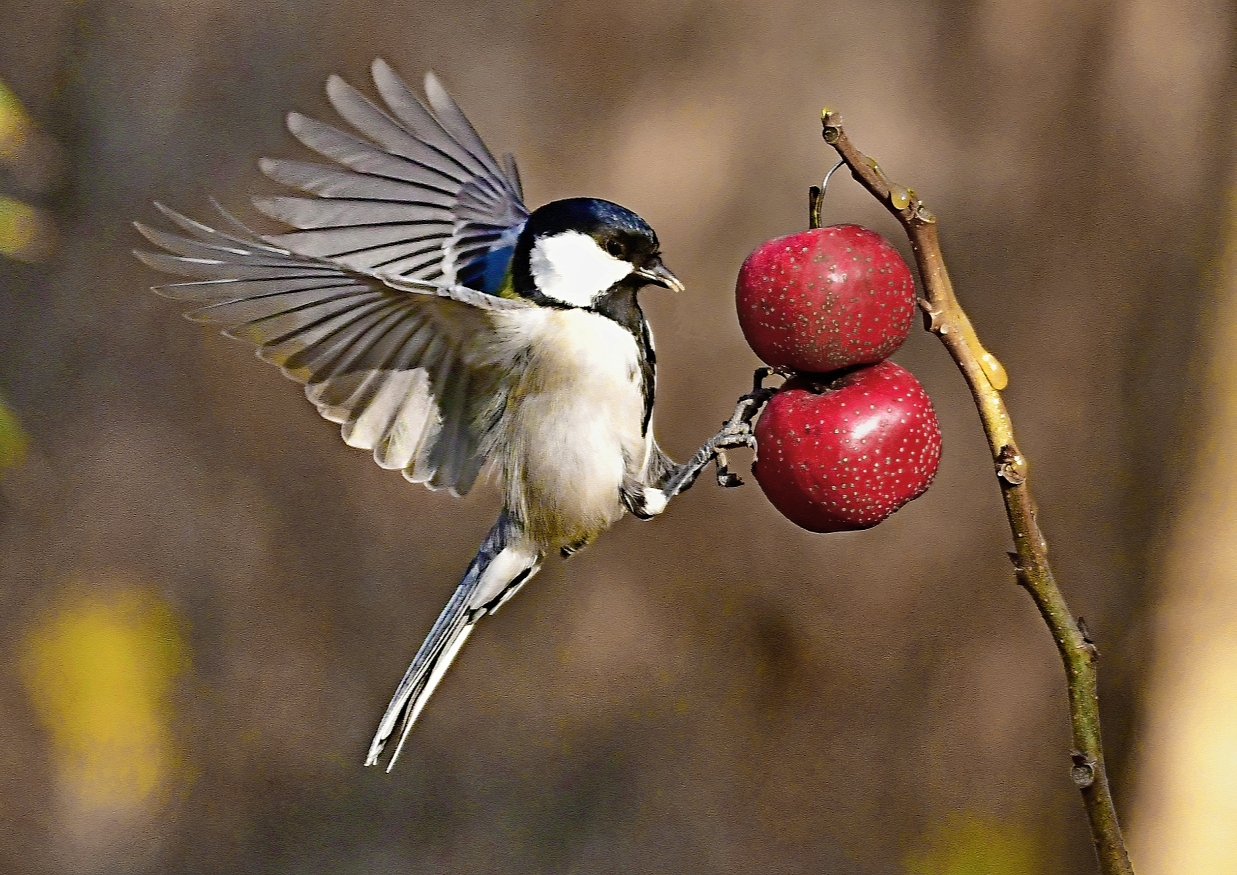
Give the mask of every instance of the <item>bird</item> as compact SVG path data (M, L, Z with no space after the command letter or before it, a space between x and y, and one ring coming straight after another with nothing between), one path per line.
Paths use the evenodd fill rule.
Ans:
M648 285L681 292L685 286L663 263L657 234L637 213L610 201L585 197L556 200L529 211L513 155L496 159L434 74L425 75L423 102L384 59L370 65L378 103L333 74L326 83L328 100L350 130L291 112L286 121L292 135L327 162L264 158L258 163L265 176L300 193L254 198L256 210L291 227L285 234L259 234L214 201L220 219L211 226L156 203L177 234L135 222L138 231L161 251L134 250L147 266L188 279L153 287L156 293L193 304L189 319L222 327L223 334L255 345L257 355L300 384L323 418L339 424L346 445L370 451L379 467L401 471L409 481L464 496L487 469L502 493L502 510L416 654L378 724L364 764L377 766L390 743L389 773L430 697L478 622L498 610L537 573L548 555L578 553L625 514L652 519L727 447L752 446L750 422L737 415L687 463L679 466L657 445L652 428L656 373L654 338L637 296ZM736 482L718 458L719 483Z

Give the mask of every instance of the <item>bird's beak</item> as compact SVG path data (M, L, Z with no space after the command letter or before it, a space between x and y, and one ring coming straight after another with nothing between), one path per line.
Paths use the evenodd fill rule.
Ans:
M663 287L678 292L685 291L685 286L671 271L659 261L653 265L636 269L633 274L645 280L649 283Z

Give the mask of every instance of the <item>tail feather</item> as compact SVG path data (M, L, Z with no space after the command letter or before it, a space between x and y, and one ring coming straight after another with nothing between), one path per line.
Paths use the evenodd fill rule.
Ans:
M542 557L540 552L520 541L518 528L503 514L489 532L452 597L437 619L401 681L382 718L364 764L375 765L402 718L398 742L387 765L387 772L391 771L416 720L475 625L483 616L496 610L539 569Z

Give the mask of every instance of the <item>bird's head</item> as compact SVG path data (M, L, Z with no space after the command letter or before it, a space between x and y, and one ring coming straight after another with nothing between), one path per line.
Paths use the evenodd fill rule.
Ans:
M620 291L633 292L650 283L681 292L683 284L662 264L657 237L652 228L634 212L612 202L590 198L575 198L551 202L532 212L518 240L512 262L512 284L516 294L547 306L593 308L604 298Z

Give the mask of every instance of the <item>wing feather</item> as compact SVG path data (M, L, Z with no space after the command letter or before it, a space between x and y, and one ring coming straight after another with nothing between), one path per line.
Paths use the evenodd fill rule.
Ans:
M442 127L457 143L490 172L490 178L502 178L503 174L488 149L462 111L446 91L437 77L431 72L427 72L424 81L425 91L430 103L430 109ZM478 174L477 178L487 178L487 174Z
M281 364L286 370L313 376L315 380L322 382L333 376L346 374L355 370L358 359L367 355L378 361L386 361L394 345L407 337L405 326L411 331L423 324L421 316L407 314L404 309L397 306L362 319L340 329L332 338L330 344L319 344L293 353Z
M305 386L306 395L324 418L339 424L346 444L370 450L380 467L402 470L407 479L462 494L470 490L493 447L494 424L480 413L493 408L510 375L505 364L494 360L494 310L531 307L527 302L497 298L472 289L413 278L379 275L274 246L230 219L228 234L166 209L162 212L189 237L138 225L139 232L165 251L137 253L147 264L166 272L195 278L155 288L162 295L196 304L189 317L220 326L225 334L255 344L259 355Z
M319 163L286 159L261 159L260 169L270 178L285 185L329 199L344 198L358 198L404 205L415 218L419 208L440 207L446 216L455 200L454 195L402 180L342 169ZM256 204L266 204L268 199L257 199ZM331 208L331 204L321 204L325 210Z
M409 217L409 202L358 198L338 198L330 201L292 196L276 196L267 198L255 199L254 203L267 215L308 232L318 229L362 229L374 227L390 229L393 240L432 232L438 237L450 232L454 224L449 211L427 203L424 216L414 219ZM311 233L296 233L294 241L303 246L321 236ZM270 239L278 241L281 235L271 235ZM317 252L301 252L300 254L317 255ZM336 230L338 236L345 236Z
M419 138L395 119L338 77L334 76L328 80L327 89L332 105L344 120L379 146L373 159L375 168L348 165L363 172L381 172L376 168L390 168L387 172L448 191L454 190L462 179L471 178L485 168L461 161L449 147L445 149ZM403 166L392 164L392 158L403 159ZM381 155L388 156L383 162Z
M329 101L352 131L345 131L295 112L288 115L288 128L304 146L335 164L265 158L259 166L271 179L315 197L267 197L254 200L258 210L295 228L292 232L261 238L266 244L303 255L334 260L353 269L378 271L398 277L462 284L493 296L502 285L518 234L528 217L514 160L507 154L499 164L464 115L432 73L426 77L427 107L385 62L377 59L371 68L382 106L336 76L329 77L326 88Z
M190 302L208 304L267 294L305 290L318 290L346 288L350 286L341 286L338 278L315 276L294 276L278 280L268 280L248 281L240 279L203 280L165 284L157 287L159 294L164 297Z
M335 161L360 174L412 183L427 190L450 196L459 183L460 168L448 157L419 141L387 117L381 129L356 127L372 139L366 139L293 111L286 120L290 131L303 145L322 156ZM350 103L344 120L359 115ZM381 111L375 109L375 118L383 118ZM339 102L333 99L332 103L338 108Z
M180 228L202 242L222 244L229 243L239 244L241 248L251 251L285 255L289 254L287 250L259 241L256 234L237 220L212 198L211 201L225 224L232 228L235 233L230 234L203 224L181 214L158 202L154 204L162 214Z
M263 346L276 346L299 335L330 324L331 319L346 314L349 319L359 317L369 309L383 306L387 301L381 294L369 292L359 295L348 287L327 287L263 294L214 303L186 314L194 321L234 326L230 331L247 328L255 332ZM324 300L322 295L337 292L338 296Z
M460 432L466 418L468 385L467 370L456 363L453 356L448 350L444 356L444 370L448 375L438 399L439 408L443 419L443 429L440 440L436 442L429 456L429 466L434 469L434 474L428 484L433 488L456 483L461 464L458 457L467 448L467 436Z
M440 154L463 172L456 177L460 179L487 175L491 170L492 158L487 163L488 151L482 143L480 150L470 148L445 127L441 119L418 98L385 60L377 59L371 64L371 72L376 88L394 117L422 142Z

